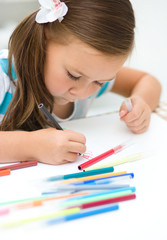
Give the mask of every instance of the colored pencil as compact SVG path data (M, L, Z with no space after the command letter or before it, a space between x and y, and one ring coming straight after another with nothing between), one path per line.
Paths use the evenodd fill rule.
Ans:
M91 193L87 195L81 196L77 196L72 199L67 199L66 201L76 200L80 199L84 199L93 197L97 197L102 195L102 196L114 193L117 193L123 191L129 191L129 189L132 193L136 191L136 188L134 187L125 187L127 188L114 189L106 191L102 191L98 192L100 191L93 193Z
M107 173L101 174L90 176L83 177L74 179L69 179L61 181L60 180L60 184L64 184L76 182L89 180L98 179L104 178L107 177L120 175L128 173L125 171L123 171L121 172Z
M107 184L91 185L88 184L84 185L71 185L69 184L50 187L51 188L47 190L49 190L57 192L66 191L81 191L86 190L84 191L93 190L103 190L119 188L129 187L129 184L117 184L111 183L113 184Z
M92 210L90 210L82 212L82 211L75 214L71 214L67 216L57 218L49 220L48 222L47 220L47 225L51 225L66 221L69 221L81 218L95 215L108 212L120 209L118 205L112 205L107 207L102 207Z
M23 204L25 203L26 204L30 203L30 204L35 201L46 200L51 197L49 196L50 197L46 196L38 196L40 197L36 197L21 199L10 201L0 202L0 206L11 205L23 203ZM69 198L70 196L73 197L73 196L76 197L76 195L83 195L81 194L85 195L90 193L88 192L84 192L80 193L74 193L58 196L56 196L54 197L58 199ZM53 194L55 195L55 193Z
M0 170L10 169L11 170L15 170L28 167L35 166L37 165L38 161L36 160L29 160L31 161L26 161L13 164L2 167L0 167Z
M85 169L84 170L86 171L104 168L116 166L122 164L129 162L136 161L141 159L145 156L141 153L137 154L129 156L116 160L111 161L105 164L98 165L94 167L89 167Z
M112 155L113 154L118 153L116 152L123 150L126 146L127 148L127 144L121 144L119 145L118 145L115 147L109 150L108 151L101 154L93 158L78 166L78 169L81 170L82 170L89 167L90 166Z
M40 103L38 106L38 107L50 121L51 123L52 121L52 123L55 127L55 128L59 130L63 130L61 126L59 124L51 114L50 112L49 114L49 112L45 107L43 104L44 103Z
M105 199L97 201L85 203L78 205L77 205L74 207L78 207L82 209L85 209L93 207L97 207L102 205L111 204L123 201L131 200L136 198L136 195L135 194L131 194L129 195L120 196L118 197Z
M38 105L38 108L41 109L41 110L48 119L54 126L57 130L63 130L63 129L53 116L51 114L45 107L43 104L44 103L42 103ZM81 155L79 152L78 155Z
M114 171L114 168L112 167L110 168L106 168L94 170L84 172L80 172L64 175L55 176L47 178L46 181L56 181L66 179L74 179L83 177L96 175L100 174L109 173Z
M132 194L132 190L124 190L126 191L121 191L105 194L106 193L97 196L93 196L93 197L88 195L88 197L87 198L73 199L60 203L60 206L66 208L73 207L77 205L77 206L83 204L97 201L109 199L117 197L124 196Z
M75 193L71 194L58 196L54 197L50 197L42 199L30 201L27 201L23 203L13 204L11 207L5 208L0 209L0 216L9 214L10 213L14 210L17 210L22 209L35 207L43 205L43 203L49 201L53 201L63 199L69 199L79 196L84 196L89 194L89 192L78 192L80 193Z
M132 173L126 173L128 174L124 174L112 176L102 178L89 180L83 181L73 182L69 184L72 184L77 185L90 184L94 184L98 183L97 184L104 181L108 181L108 183L111 181L118 181L116 180L127 178L127 179L130 178L128 179L134 178L134 174Z
M5 170L0 170L0 177L10 175L11 171L10 169L3 169Z
M127 108L128 112L131 112L133 108L132 103L130 98L126 98L128 99L124 99L126 100L124 101Z
M35 217L24 219L16 221L9 222L5 223L0 227L4 228L9 228L21 226L27 224L34 222L48 219L61 216L67 216L69 214L73 214L79 212L80 212L80 208L70 208L72 209L67 209L54 212L50 214L43 215Z

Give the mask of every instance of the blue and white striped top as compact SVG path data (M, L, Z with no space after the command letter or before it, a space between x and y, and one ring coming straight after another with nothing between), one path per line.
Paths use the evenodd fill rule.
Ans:
M1 122L7 110L9 104L15 92L15 87L13 83L10 79L8 75L8 50L5 49L0 51L0 122ZM61 119L53 114L53 115L56 119L56 120L60 122L79 118L82 118L86 116L88 109L93 100L97 97L98 97L107 92L111 89L114 83L114 80L107 82L96 92L90 97L86 99L74 102L74 108L73 112L69 117L65 119ZM17 84L17 77L14 69L14 65L12 65L12 75L14 80Z

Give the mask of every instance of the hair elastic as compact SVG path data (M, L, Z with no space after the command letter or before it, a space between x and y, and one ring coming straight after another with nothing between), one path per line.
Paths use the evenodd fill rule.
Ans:
M36 22L40 24L43 23L53 22L57 20L58 19L60 23L64 18L64 17L67 13L68 9L67 5L59 0L38 0L40 5L41 5L40 10L38 12L36 16Z

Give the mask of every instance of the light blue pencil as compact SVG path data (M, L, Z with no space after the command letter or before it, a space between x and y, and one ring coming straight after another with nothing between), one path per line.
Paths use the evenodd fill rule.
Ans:
M92 190L106 190L122 188L129 187L129 184L117 184L111 183L113 184L107 184L91 185L87 184L83 185L71 185L69 184L56 186L49 189L47 190L52 191L58 192L65 191L75 191Z

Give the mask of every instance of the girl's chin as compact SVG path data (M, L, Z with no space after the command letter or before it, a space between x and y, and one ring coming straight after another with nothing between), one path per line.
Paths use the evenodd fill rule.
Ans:
M63 98L58 98L56 97L54 101L57 105L64 105L68 103L69 103L69 101Z

